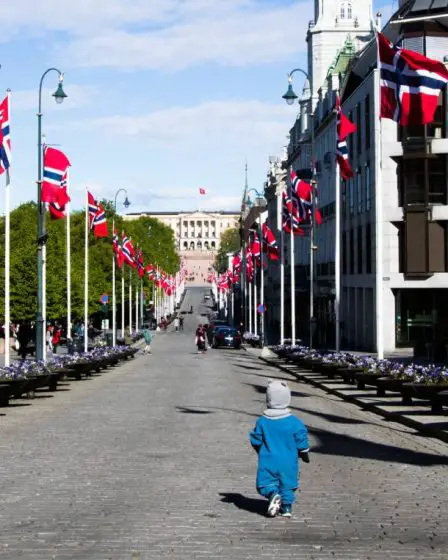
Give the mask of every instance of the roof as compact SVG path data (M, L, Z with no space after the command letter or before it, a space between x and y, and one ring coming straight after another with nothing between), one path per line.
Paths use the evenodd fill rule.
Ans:
M214 215L216 214L221 215L231 215L229 216L235 215L239 216L241 212L236 210L234 211L226 211L222 210L212 211L207 211L201 210L199 211L164 211L144 212L146 211L140 212L134 212L128 213L125 215L134 216L159 216L180 215L178 216L185 215L191 215L199 212L203 214L207 214Z

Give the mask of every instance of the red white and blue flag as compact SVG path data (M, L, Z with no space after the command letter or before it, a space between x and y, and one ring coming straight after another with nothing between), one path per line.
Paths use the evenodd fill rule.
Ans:
M88 191L88 205L89 223L90 229L92 229L95 237L99 238L108 236L108 231L105 210L102 204L97 202L93 195Z
M140 278L143 278L145 272L145 268L143 258L142 252L140 248L138 248L136 261L138 274Z
M336 96L336 104L335 109L336 115L336 159L339 166L341 175L344 180L346 180L354 176L354 174L349 162L349 157L346 139L349 135L356 131L356 125L347 118L343 113L341 108L339 96Z
M54 148L45 145L44 150L44 162L43 179L41 189L41 203L50 203L57 202L60 195L60 189L63 181L66 175L67 168L70 166L70 162L63 152Z
M377 37L379 49L379 58L381 97L380 117L396 121L402 125L422 125L433 122L440 92L448 82L448 70L442 62L428 58L421 54L410 50L394 47L383 34L377 32Z
M116 229L114 226L113 235L113 252L115 253L117 265L120 268L122 268L124 261L123 253L118 234Z
M291 230L295 234L303 236L305 231L299 226L299 222L296 211L293 208L291 200L285 191L282 194L282 229L287 233L291 233Z
M96 201L93 195L89 192L88 193L88 208L89 220L90 228L92 228L93 222L96 215L98 211L98 206Z
M0 105L0 174L2 174L9 169L11 162L11 151L10 132L9 115L10 97L8 93Z
M280 252L274 234L270 228L265 222L262 226L263 240L263 252L267 254L268 258L272 260L279 260L280 256Z
M295 171L291 167L290 178L290 187L288 190L289 207L294 219L295 219L300 223L311 223L312 219L312 188L311 184L299 179ZM322 220L319 210L317 208L317 200L315 200L315 210L316 224L320 224Z
M55 220L58 219L63 219L66 215L66 208L71 199L70 198L67 191L67 172L66 172L61 182L60 189L59 187L58 197L56 201L48 204L48 206L51 218Z
M131 241L123 231L122 234L122 247L123 255L125 263L132 267L132 268L136 268L137 265L135 257L135 251L133 245Z

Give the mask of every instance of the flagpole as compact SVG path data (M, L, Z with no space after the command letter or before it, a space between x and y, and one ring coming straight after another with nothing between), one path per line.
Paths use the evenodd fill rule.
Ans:
M10 181L9 168L6 172L5 199L5 326L4 330L5 342L5 367L10 366Z
M293 217L291 214L290 246L290 277L291 299L291 344L295 346L296 336L296 329L295 306L295 265L294 254L295 250L293 221Z
M138 275L137 276L136 282L135 299L135 331L138 332L139 328L139 304Z
M250 281L249 284L249 331L251 333L253 332L252 327L253 327L252 312L252 302L253 282L253 278L251 283Z
M259 224L261 243L261 267L260 290L260 304L264 307L264 259L263 255L264 241L262 230L261 220L261 216L258 217ZM264 318L265 314L264 311L260 314L260 338L261 346L264 346L265 327L264 322Z
M284 292L285 288L284 266L285 258L284 260L285 254L284 248L285 244L284 230L283 227L282 196L280 193L277 197L277 223L280 224L280 237L281 241L280 264L280 344L284 344L285 337L284 330L284 310L285 296Z
M89 224L88 201L88 195L87 188L86 186L85 203L85 253L84 294L84 351L87 352L88 350L88 273L89 269L88 254L88 240Z
M112 252L112 346L116 346L116 268L115 259L116 257L113 250ZM112 225L112 233L114 239L115 237L115 218L113 218ZM118 244L118 238L116 243ZM118 250L118 245L117 246L117 252Z
M72 325L71 302L71 226L70 205L70 201L66 205L66 263L67 285L67 328L66 332L67 344L72 338ZM66 175L67 187L66 185L67 195L70 191L70 172L67 168Z
M143 278L141 278L140 281L140 318L141 328L142 328L144 320L144 309L143 284Z
M125 329L125 289L124 268L124 263L121 269L121 289L122 287L121 294L121 338L124 339Z
M254 262L254 271L253 292L253 311L254 331L254 335L258 335L257 313L257 269L256 262Z
M130 266L129 271L129 335L132 335L132 270Z
M336 180L335 185L335 307L334 305L335 313L335 348L338 353L340 350L340 297L341 275L340 265L341 257L341 207L340 200L341 202L340 187L340 171L339 166L336 162L335 169L335 176Z

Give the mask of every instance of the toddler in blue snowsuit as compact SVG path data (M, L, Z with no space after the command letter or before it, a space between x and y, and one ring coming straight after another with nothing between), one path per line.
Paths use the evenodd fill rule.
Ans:
M299 457L306 462L310 462L308 454L309 449L307 429L301 420L295 417L288 408L291 400L291 392L286 382L278 380L269 381L266 393L267 408L261 417L257 420L255 428L250 434L250 440L251 444L258 454L258 467L256 483L257 491L263 496L269 499L268 515L273 517L279 514L284 517L291 517L291 508L295 498L295 492L299 485L298 479L299 473Z

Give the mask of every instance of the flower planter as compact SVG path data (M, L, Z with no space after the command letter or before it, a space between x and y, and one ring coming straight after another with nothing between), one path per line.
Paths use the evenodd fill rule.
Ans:
M357 368L341 367L337 369L337 375L341 377L344 381L345 383L349 384L353 384L355 381L355 374L358 373L362 373L365 371L361 368Z
M432 396L431 400L431 404L432 412L435 413L442 413L443 411L443 406L448 407L448 390L444 390Z
M333 377L338 373L338 369L342 366L336 364L326 363L322 363L320 366L320 372L324 375L325 375L331 379L335 378Z
M73 377L77 380L80 380L82 377L82 375L90 375L91 368L89 363L85 362L75 362L67 365L69 372L66 377Z
M375 372L357 372L354 374L354 378L357 382L357 389L364 390L366 385L376 385L376 381L383 375Z
M413 404L413 398L425 400L432 400L432 398L440 392L448 390L448 384L434 384L412 383L403 383L401 389L401 393L403 397L402 404L407 405Z
M10 397L19 398L26 393L33 393L39 386L42 380L42 376L38 376L34 377L30 377L25 379L17 379L5 380L1 383L8 385L10 389Z
M10 393L10 389L9 385L5 384L1 383L3 384L0 384L0 407L4 407L8 406L9 402Z
M401 392L401 388L404 382L402 379L394 378L390 376L381 376L374 382L377 387L377 396L382 397L386 396L386 391L394 392L399 393Z

